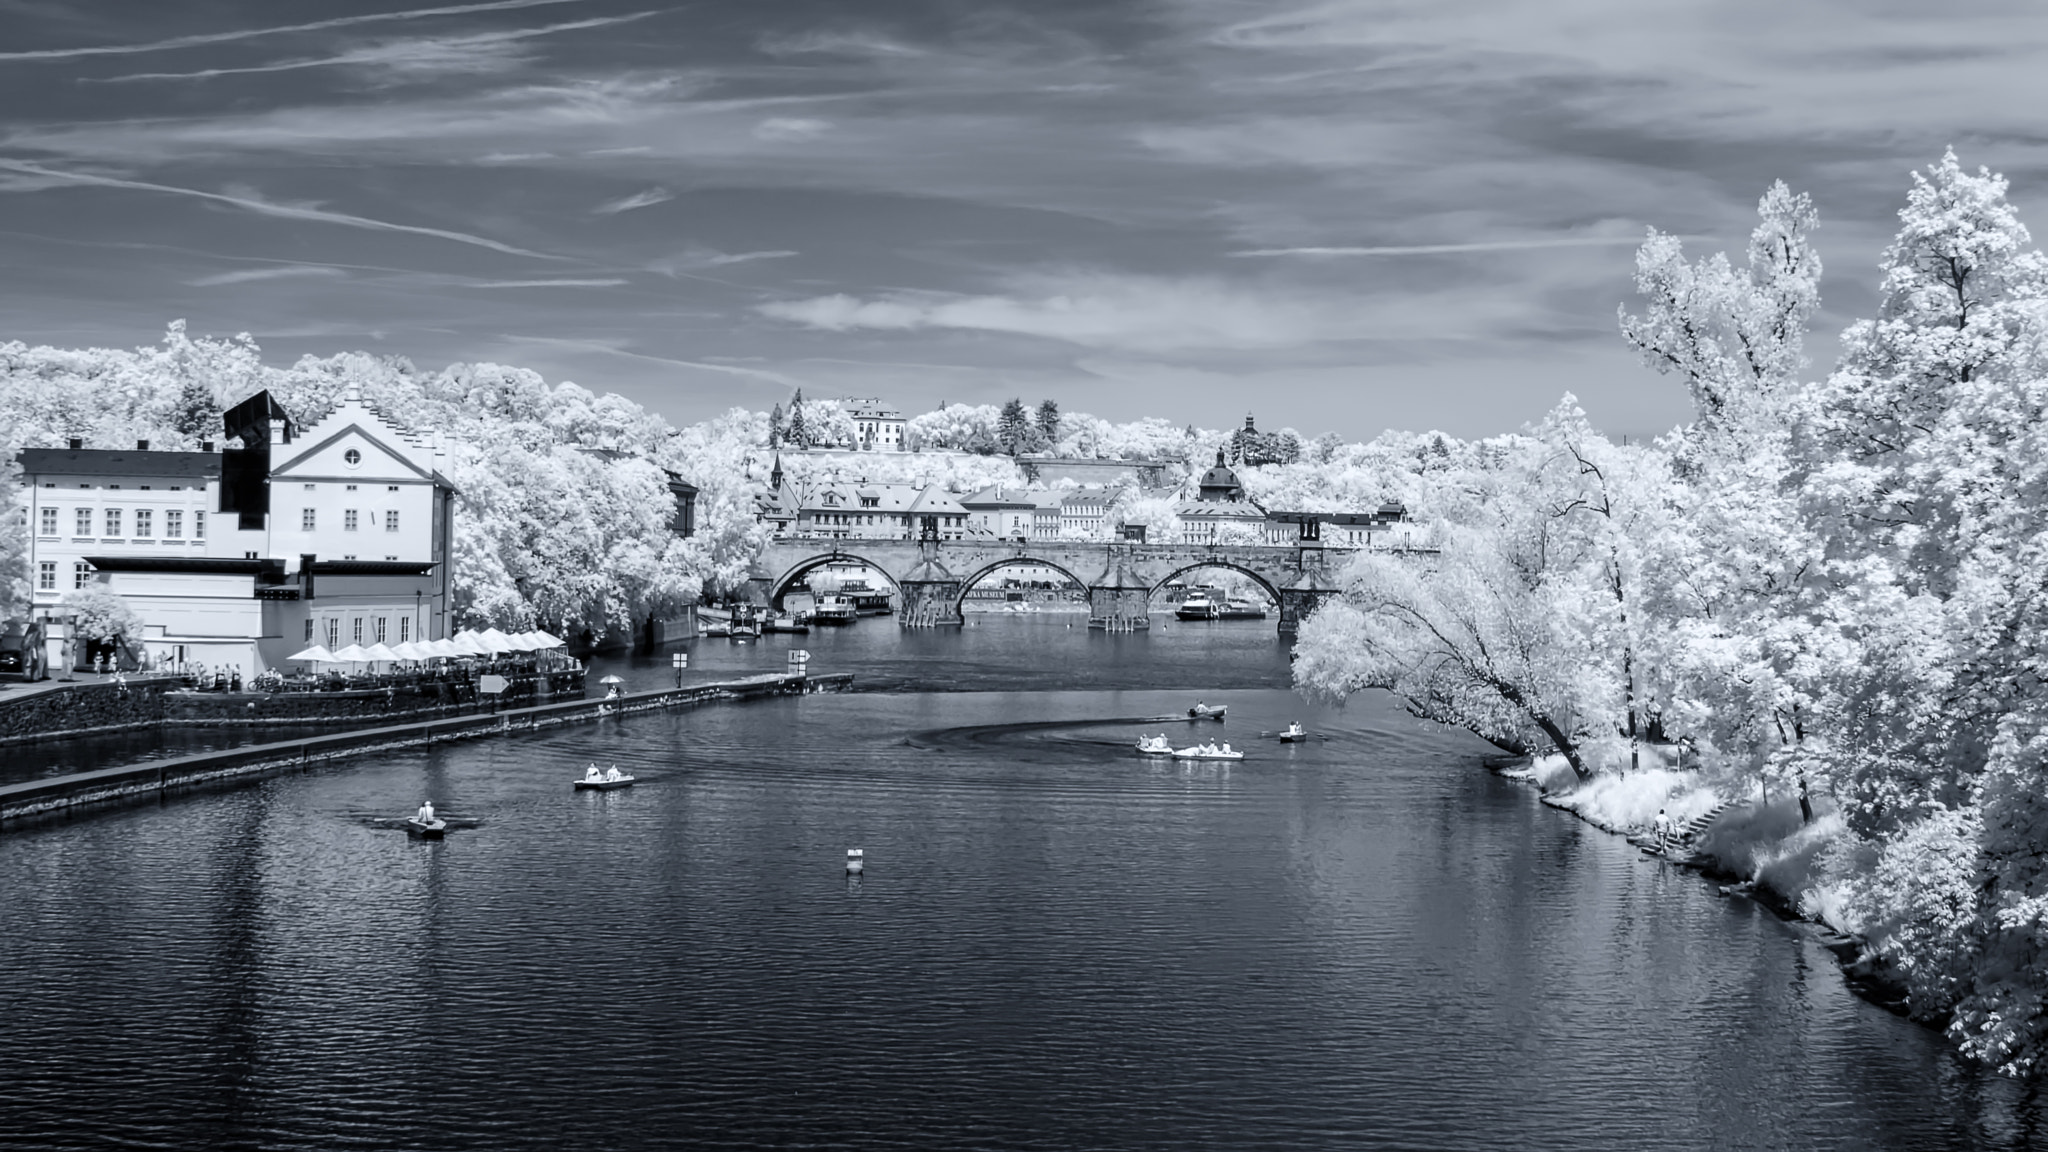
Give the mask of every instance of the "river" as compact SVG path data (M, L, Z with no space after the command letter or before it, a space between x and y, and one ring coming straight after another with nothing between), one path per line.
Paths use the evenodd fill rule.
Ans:
M0 835L0 1132L23 1147L559 1149L565 1147L2000 1149L2030 1147L2043 1121L2037 1090L1963 1066L1936 1035L1854 997L1827 952L1769 912L1552 809L1478 766L1479 742L1414 722L1378 698L1312 708L1286 693L1286 650L1263 624L1202 625L1110 638L1046 618L983 618L958 631L900 631L888 620L800 638L820 671L855 671L869 691L617 718L527 739L469 742ZM1142 731L1233 740L1248 758L1226 765L1148 761L1129 747ZM689 676L779 667L786 643L696 643ZM572 793L568 779L592 758L633 769L642 782L613 794ZM393 824L426 796L456 823L445 842L411 842ZM1185 708L1194 693L1231 707L1227 724L1141 723ZM664 663L607 663L634 688L673 681ZM1257 736L1297 718L1325 739L1288 747ZM866 873L844 874L846 848L865 849Z

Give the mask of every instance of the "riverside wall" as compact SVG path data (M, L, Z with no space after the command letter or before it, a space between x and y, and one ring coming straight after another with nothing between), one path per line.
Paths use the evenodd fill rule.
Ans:
M513 735L615 715L766 696L842 691L851 686L852 673L810 676L765 676L629 694L611 699L584 699L506 709L495 713L436 718L267 743L0 786L0 827L107 806L156 800L182 792L248 782L370 752L429 746L439 742Z
M579 669L508 678L508 688L498 699L479 695L473 682L437 681L365 690L300 692L229 692L185 690L177 679L131 679L124 685L111 682L82 683L52 688L16 699L0 700L0 745L40 739L91 735L172 725L211 727L254 726L275 727L380 724L409 719L448 717L583 697L586 673Z

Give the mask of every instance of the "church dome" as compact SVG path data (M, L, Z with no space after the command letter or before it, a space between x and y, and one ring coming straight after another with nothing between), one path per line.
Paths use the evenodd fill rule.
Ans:
M1232 501L1244 498L1242 484L1234 471L1226 465L1223 451L1219 448L1214 466L1205 472L1199 481L1200 499L1204 501Z

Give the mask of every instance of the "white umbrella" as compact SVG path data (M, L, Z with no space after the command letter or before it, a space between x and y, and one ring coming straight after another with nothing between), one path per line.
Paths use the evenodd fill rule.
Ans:
M335 662L335 656L327 649L323 645L315 644L287 658L293 661L310 661L318 663Z
M507 640L516 651L531 651L537 649L539 646L529 633L509 634Z
M353 664L368 662L372 658L360 644L352 644L332 654L332 659L336 662L341 662Z
M429 642L425 647L432 656L439 658L446 658L458 656L462 654L452 640L446 637Z
M489 655L489 649L479 642L477 636L473 633L464 633L457 636L452 642L455 655L476 656Z
M493 626L477 636L477 642L494 654L503 654L516 650L509 636Z
M406 641L394 646L391 650L397 659L410 661L422 659L424 655L419 645L411 641Z
M369 660L379 662L395 661L401 658L397 653L380 641L375 643L365 650L365 657Z
M543 630L536 630L529 635L539 642L539 646L545 648L557 648L565 646L565 642L555 637Z

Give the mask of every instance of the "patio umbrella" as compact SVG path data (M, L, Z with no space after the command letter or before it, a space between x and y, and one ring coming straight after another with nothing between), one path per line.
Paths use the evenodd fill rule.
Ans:
M515 651L531 651L536 649L540 646L534 641L529 633L518 633L507 635L507 639Z
M355 664L367 662L372 659L361 645L352 643L346 647L332 654L332 659L336 662Z
M555 637L543 630L536 630L529 634L544 648L556 648L565 646L565 642Z
M400 656L393 650L380 641L374 644L364 651L366 659L375 662L385 662L399 660Z
M478 643L494 654L503 654L516 650L508 635L494 627L486 630L477 636Z
M452 640L446 637L429 642L424 646L431 656L438 658L448 658L458 656L462 654Z
M323 645L315 644L287 658L293 661L309 661L318 663L335 662L335 656L327 649Z
M622 678L614 674L610 674L600 679L599 683L604 684L616 684L624 682Z
M422 659L424 655L421 651L419 645L411 641L406 641L394 646L391 650L397 659L411 661Z
M460 634L451 642L455 655L470 656L480 656L489 654L489 649L479 642L476 634L472 633Z

